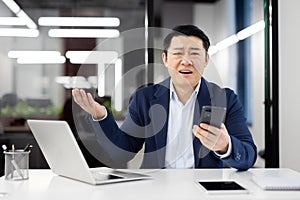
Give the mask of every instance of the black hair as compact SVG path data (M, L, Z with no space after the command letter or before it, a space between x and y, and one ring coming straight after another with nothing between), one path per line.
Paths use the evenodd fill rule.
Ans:
M171 41L173 37L181 35L188 36L193 36L197 37L203 41L203 45L207 53L210 43L209 39L205 33L200 29L196 26L192 25L180 25L173 28L171 33L168 34L165 38L163 42L164 53L167 55L167 49L169 48Z

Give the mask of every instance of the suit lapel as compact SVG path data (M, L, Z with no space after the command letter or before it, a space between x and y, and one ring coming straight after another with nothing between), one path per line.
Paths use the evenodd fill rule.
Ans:
M197 96L197 101L195 105L194 115L193 124L195 125L199 125L200 123L200 115L202 107L202 106L207 105L211 105L211 96L205 79L203 78L202 78L200 87L199 92ZM197 167L199 162L199 158L201 157L200 147L201 149L202 145L200 141L197 137L194 136L193 145L194 153L195 167Z
M166 143L167 139L167 133L169 113L170 89L169 91L170 82L170 78L169 78L159 84L156 92L154 93L153 98L150 102L150 107L157 105L162 106L166 113L165 125L163 127L158 133L154 135L156 147L157 166L163 168L165 164ZM197 96L197 101L195 105L195 108L193 120L193 124L199 125L200 121L200 115L202 106L207 105L216 105L212 101L214 93L209 87L209 85L204 78L202 78L200 87L199 92ZM193 144L195 164L195 167L197 167L199 163L199 158L203 157L203 149L207 155L207 149L203 146L198 138L194 137ZM156 130L157 124L162 122L157 119L161 119L160 112L156 112L153 109L150 113L152 124L153 130Z
M160 168L163 168L165 164L166 141L167 139L167 132L169 113L169 102L170 94L169 90L170 82L170 78L169 78L164 81L160 83L159 83L157 91L154 93L153 98L150 102L150 108L155 107L161 110L162 108L163 112L155 112L156 109L151 109L150 113L152 125L153 130L155 130L156 134L154 135L156 147L157 157L157 163ZM157 130L157 127L161 127L162 121L164 122L164 126L160 129L162 130Z

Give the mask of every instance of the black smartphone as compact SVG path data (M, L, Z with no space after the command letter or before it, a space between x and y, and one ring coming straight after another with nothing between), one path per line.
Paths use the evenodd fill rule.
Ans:
M236 182L234 181L201 181L197 183L200 184L204 190L205 192L210 193L218 194L233 193L248 193L248 191L242 186Z
M220 128L222 123L224 123L225 118L226 114L226 109L225 107L209 106L203 106L201 111L200 122L201 123L206 123L216 127Z

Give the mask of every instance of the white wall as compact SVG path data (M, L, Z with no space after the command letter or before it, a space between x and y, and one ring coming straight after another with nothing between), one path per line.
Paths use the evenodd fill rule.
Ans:
M280 107L279 111L280 119L279 129L280 139L280 167L287 167L295 170L300 171L300 161L299 150L300 132L299 128L300 120L300 96L299 92L300 82L299 76L300 72L299 62L300 32L299 20L300 16L299 10L300 6L300 0L279 0L279 101Z

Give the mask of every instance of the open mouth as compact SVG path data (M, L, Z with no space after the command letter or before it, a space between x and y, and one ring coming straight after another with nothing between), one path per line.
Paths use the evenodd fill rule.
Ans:
M184 70L180 70L179 73L184 74L192 74L193 72L192 71Z

